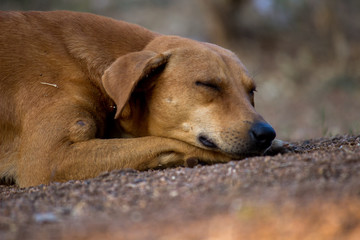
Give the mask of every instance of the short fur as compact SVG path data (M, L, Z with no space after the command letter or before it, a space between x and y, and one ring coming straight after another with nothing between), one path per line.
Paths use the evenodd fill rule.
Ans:
M263 120L254 110L253 96L254 84L240 61L233 53L218 46L175 36L160 35L137 25L91 14L62 11L49 12L0 12L0 177L14 180L21 187L73 179L84 179L94 177L105 171L127 168L142 170L161 167L191 165L199 160L207 163L224 162L250 154L265 151L252 146L248 132L253 122ZM203 145L199 140L204 135L217 147Z

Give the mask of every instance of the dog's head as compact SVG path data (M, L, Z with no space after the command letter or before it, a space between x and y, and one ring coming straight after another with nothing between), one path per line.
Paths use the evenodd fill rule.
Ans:
M254 110L254 98L255 84L238 58L231 52L215 45L172 36L163 36L155 38L143 51L128 54L117 59L106 71L103 77L103 84L105 89L118 106L116 116L125 132L133 136L159 136L181 140L201 148L222 152L235 158L264 152L270 145L275 136L275 130Z

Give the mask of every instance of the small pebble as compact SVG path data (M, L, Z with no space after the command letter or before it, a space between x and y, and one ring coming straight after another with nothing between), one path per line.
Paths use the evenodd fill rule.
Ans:
M169 193L170 197L177 197L178 196L178 192L175 190L173 190Z

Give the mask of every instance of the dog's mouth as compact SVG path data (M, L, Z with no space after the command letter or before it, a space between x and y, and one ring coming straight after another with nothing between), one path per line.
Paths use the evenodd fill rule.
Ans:
M255 156L258 155L262 155L271 145L272 140L265 144L261 145L261 146L251 141L244 145L242 145L244 147L239 147L241 144L237 147L230 147L229 149L223 148L220 147L214 140L207 136L203 134L200 134L197 139L198 141L204 148L209 149L215 151L221 152L233 158L234 159L241 159L245 157Z
M216 149L218 149L218 146L209 138L203 135L200 135L198 138L198 140L201 144L207 148Z
M203 148L211 150L220 152L234 159L238 159L240 157L238 154L226 151L225 150L220 148L215 142L215 141L208 137L209 136L204 135L200 135L197 140L201 145Z

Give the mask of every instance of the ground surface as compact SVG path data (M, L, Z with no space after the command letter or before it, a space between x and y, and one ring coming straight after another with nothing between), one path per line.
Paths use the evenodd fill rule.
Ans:
M360 239L360 136L339 136L334 138L320 139L294 143L295 147L293 152L280 155L249 158L241 161L209 166L200 166L193 168L180 168L157 171L139 172L130 170L116 171L85 181L74 181L22 189L11 186L0 186L0 239L167 239L290 239Z

